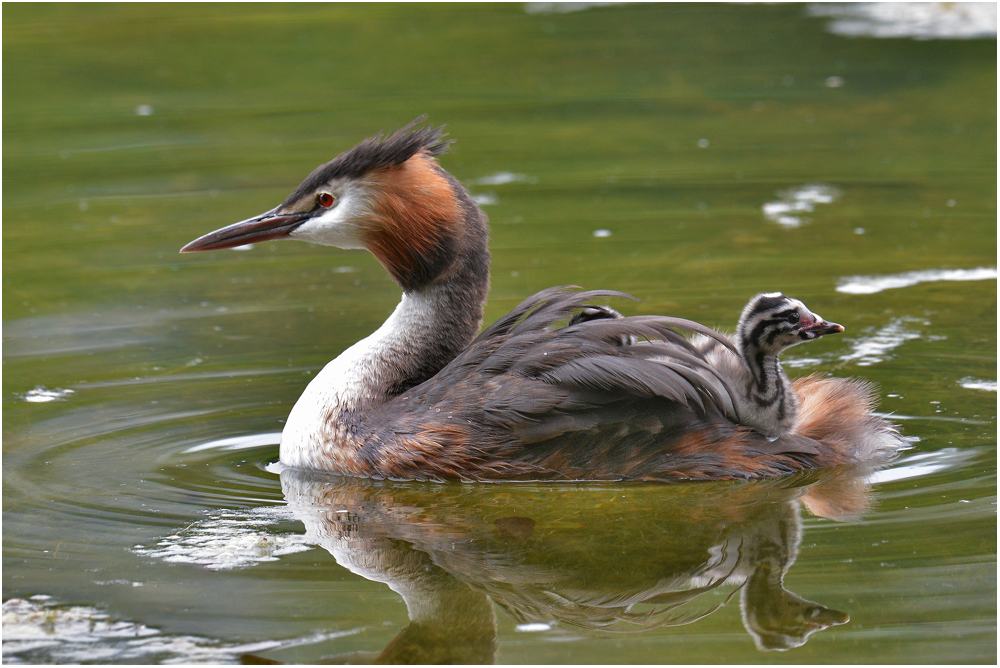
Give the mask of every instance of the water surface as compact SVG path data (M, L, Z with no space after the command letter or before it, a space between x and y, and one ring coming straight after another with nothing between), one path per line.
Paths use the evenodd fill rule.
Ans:
M800 6L630 5L562 12L539 6L8 5L4 7L3 532L4 661L11 662L237 661L248 655L281 661L368 660L530 663L996 662L996 44L993 30L879 38L881 25L847 34L832 23L849 20ZM467 184L491 218L493 269L488 322L539 288L567 284L627 291L644 301L615 304L625 313L667 313L730 329L748 298L759 291L785 290L848 331L787 353L788 372L863 376L879 384L882 405L913 444L889 469L819 471L776 481L679 485L379 483L297 473L274 467L282 421L309 378L329 359L376 328L395 306L400 292L368 254L285 242L183 257L176 249L201 234L276 206L313 167L380 130L390 131L425 112L458 140L441 164Z

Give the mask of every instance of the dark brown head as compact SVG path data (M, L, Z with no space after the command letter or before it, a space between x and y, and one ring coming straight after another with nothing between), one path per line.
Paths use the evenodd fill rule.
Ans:
M450 144L441 128L416 128L424 119L420 118L387 137L380 135L370 138L313 171L282 204L270 211L206 235L186 245L180 252L215 250L275 239L296 239L343 248L364 248L370 250L405 290L415 290L431 282L449 266L463 242L465 220L473 215L480 224L485 220L460 184L439 166L434 156L444 153ZM484 223L472 232L486 235Z

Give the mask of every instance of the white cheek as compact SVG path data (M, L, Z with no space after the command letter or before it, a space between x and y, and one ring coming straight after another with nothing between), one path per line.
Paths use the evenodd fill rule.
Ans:
M341 199L338 204L306 222L297 228L290 234L291 238L324 245L328 245L346 249L364 248L362 237L362 231L359 223L362 213L357 198L348 196Z

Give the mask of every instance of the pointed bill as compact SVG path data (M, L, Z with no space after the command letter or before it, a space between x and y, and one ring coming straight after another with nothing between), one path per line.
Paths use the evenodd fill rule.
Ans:
M802 330L810 333L817 337L832 334L844 332L845 328L840 324L829 322L821 319L816 322L803 326Z
M179 252L184 253L224 249L271 240L287 238L293 231L310 217L310 213L300 213L278 214L276 209L225 227L207 234L185 245Z

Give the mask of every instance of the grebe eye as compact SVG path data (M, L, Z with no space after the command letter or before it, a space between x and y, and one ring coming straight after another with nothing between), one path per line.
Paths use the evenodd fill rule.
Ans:
M800 315L797 311L788 316L787 320L789 323L796 324L800 321Z
M329 208L334 204L335 198L331 193L322 192L317 195L317 203L321 206L325 208Z

